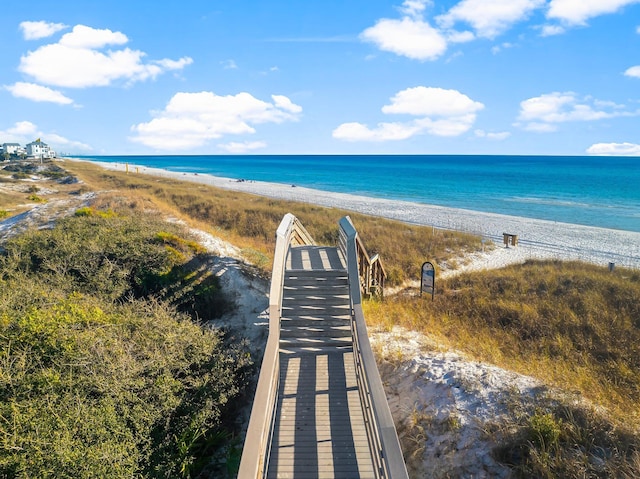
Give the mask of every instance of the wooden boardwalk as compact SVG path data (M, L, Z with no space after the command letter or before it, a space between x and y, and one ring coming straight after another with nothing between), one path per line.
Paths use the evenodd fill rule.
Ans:
M294 215L286 213L277 230L269 302L269 334L261 366L238 474L239 479L287 478L296 479L409 479L400 445L368 335L362 305L362 295L382 294L386 274L378 255L369 256L350 218L346 216L340 219L336 248L317 246L309 233Z
M336 248L312 246L290 247L286 263L280 324L280 378L272 438L268 459L267 478L340 478L351 479L376 477L356 376L351 325L351 310L347 272Z

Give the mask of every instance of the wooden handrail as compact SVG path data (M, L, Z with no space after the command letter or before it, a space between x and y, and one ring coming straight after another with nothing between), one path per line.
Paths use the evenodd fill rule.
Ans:
M366 296L376 295L382 297L384 294L384 287L386 279L386 272L379 254L369 256L363 243L356 234L356 246L359 276L362 283L362 293Z
M367 417L366 423L376 469L381 477L392 479L409 479L397 434L370 343L362 309L362 300L360 280L359 261L358 234L349 217L347 216L340 220L340 227L339 248L347 265L348 277L352 310L352 328L354 340L354 353L356 361L356 368L363 411Z
M280 323L283 289L287 256L291 245L315 244L310 235L295 216L289 213L284 216L276 232L276 243L269 300L269 333L261 367L238 474L238 478L251 478L261 479L266 475L275 407L277 403L279 383L279 355Z

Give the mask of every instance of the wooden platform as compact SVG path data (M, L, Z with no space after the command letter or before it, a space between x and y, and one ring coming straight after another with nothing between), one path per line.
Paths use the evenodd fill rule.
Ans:
M269 460L267 478L288 478L303 479L338 478L351 479L375 477L356 378L352 344L350 303L346 269L335 248L306 246L291 248L287 261L283 292L280 338L280 385Z

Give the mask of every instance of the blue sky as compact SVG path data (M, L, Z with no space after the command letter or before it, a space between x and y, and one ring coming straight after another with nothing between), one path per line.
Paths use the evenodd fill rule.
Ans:
M256 0L155 2L145 0L71 1L38 0L3 4L0 34L0 142L26 143L39 137L60 152L79 155L132 154L377 154L640 155L640 0L438 0L260 1Z

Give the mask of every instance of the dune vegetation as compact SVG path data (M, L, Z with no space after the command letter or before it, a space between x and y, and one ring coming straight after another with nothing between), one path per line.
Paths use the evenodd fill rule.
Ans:
M397 326L426 333L437 342L465 353L472 358L540 379L552 389L538 412L518 415L510 429L490 432L499 445L496 453L501 461L510 465L524 477L635 477L640 470L640 332L640 271L620 269L610 272L608 268L576 262L546 261L530 261L524 264L494 270L462 274L440 281L434 301L412 294L389 297L383 302L368 302L365 312L368 322L384 330Z
M640 470L640 362L640 301L640 273L619 268L612 272L605 268L581 263L534 261L497 270L462 274L440 282L434 303L423 300L411 290L366 304L366 320L376 327L387 328L397 325L424 332L451 348L467 353L470 357L538 378L563 393L534 413L519 414L509 430L488 431L496 442L496 456L523 477L634 477ZM121 173L99 171L90 165L82 165L75 173L105 189L116 189L160 204L169 211L195 220L244 248L246 254L268 272L273 244L273 233L285 212L296 214L319 243L335 244L338 218L349 213L370 253L379 253L384 261L390 285L400 287L417 276L422 262L428 259L439 265L462 262L465 254L482 249L480 238L470 235L405 224L302 203L285 202L197 185L186 188L182 182Z
M216 448L230 440L229 418L234 416L235 399L242 394L251 372L252 360L242 344L228 344L221 334L200 325L232 307L220 289L216 277L207 272L208 255L178 227L144 214L133 216L86 207L77 211L75 216L59 220L53 229L31 230L4 243L0 263L0 477L47 478L193 477L205 469Z
M69 471L59 477L119 477L130 473L142 477L193 477L204 465L196 462L227 437L224 414L246 385L250 360L240 345L227 345L222 337L198 325L211 312L233 307L216 290L215 280L206 281L206 255L178 228L153 218L177 218L233 243L267 277L271 264L275 230L285 212L295 213L319 244L336 244L338 218L349 213L371 254L380 253L388 274L388 285L401 292L365 303L367 321L376 328L389 329L396 325L426 333L438 343L477 359L538 378L549 386L549 397L535 412L513 410L513 424L485 432L496 442L495 457L512 468L516 477L636 477L640 470L640 302L640 272L621 268L614 270L575 262L537 261L496 270L462 274L438 281L435 300L420 298L408 284L417 277L423 260L452 266L483 246L479 237L405 224L304 203L286 202L163 178L106 171L88 163L68 162L63 166L82 182L60 186L61 195L99 191L91 206L51 230L27 233L6 243L0 271L0 317L2 321L2 444L0 477L53 477L53 471ZM20 201L29 194L21 191L5 208L9 216L20 210ZM116 439L99 448L96 430ZM148 338L143 331L153 323L155 330ZM13 185L20 180L5 176L0 179ZM111 467L109 472L78 468ZM124 237L133 241L133 247L124 247ZM206 413L197 407L209 401ZM58 434L55 441L40 434ZM74 405L60 408L63 399ZM79 420L92 413L91 422ZM100 463L95 456L111 458ZM51 198L39 190L38 197ZM43 359L33 359L35 350Z
M398 286L415 277L425 258L431 258L441 264L455 261L466 253L482 250L481 238L468 234L410 225L333 208L327 208L306 203L278 200L191 183L130 173L107 171L90 164L73 162L65 166L83 180L85 185L94 190L118 191L117 195L106 195L101 201L104 206L111 207L124 196L130 201L137 201L142 208L153 208L170 215L186 219L242 248L245 256L266 273L270 270L276 229L285 214L290 212L297 216L319 244L336 245L339 219L348 213L356 225L370 254L383 253L389 286Z

